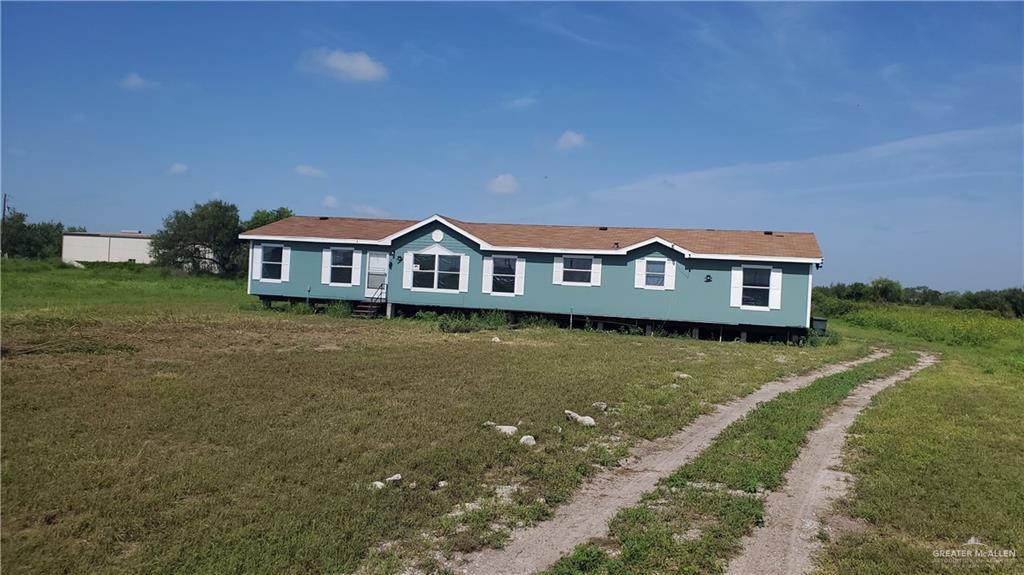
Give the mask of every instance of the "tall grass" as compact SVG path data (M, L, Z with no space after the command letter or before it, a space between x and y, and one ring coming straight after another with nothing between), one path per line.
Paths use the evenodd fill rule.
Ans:
M977 310L956 310L937 308L905 306L871 306L862 308L842 316L844 320L855 325L877 328L921 338L927 341L944 343L956 346L980 346L1011 337L1024 338L1024 321L1004 318L993 313Z

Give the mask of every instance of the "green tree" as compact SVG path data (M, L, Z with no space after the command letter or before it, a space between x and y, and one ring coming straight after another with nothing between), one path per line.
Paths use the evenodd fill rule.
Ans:
M893 303L900 303L903 299L903 288L899 282L886 278L877 278L870 283L870 290L872 298L878 301Z
M26 214L16 211L11 211L3 220L0 230L0 244L3 254L9 257L40 258L56 257L60 255L64 226L59 222L46 222L28 223Z
M237 236L243 231L237 206L220 200L213 200L204 204L195 204L191 211L176 210L164 220L163 228L152 237L151 248L154 261L159 265L184 268L194 273L202 271L215 271L233 276L243 270L245 261L241 242Z
M249 230L269 224L294 215L291 209L283 206L273 210L265 210L259 209L254 212L250 219L243 224L244 230Z

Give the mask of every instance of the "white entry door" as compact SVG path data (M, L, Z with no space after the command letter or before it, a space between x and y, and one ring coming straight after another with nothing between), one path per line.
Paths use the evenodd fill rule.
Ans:
M387 253L379 252L369 252L367 255L367 275L365 285L365 297L370 298L376 297L382 299L386 297L388 270L388 257Z

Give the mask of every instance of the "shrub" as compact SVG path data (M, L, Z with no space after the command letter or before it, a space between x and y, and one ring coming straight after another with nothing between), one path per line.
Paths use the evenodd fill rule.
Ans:
M556 327L559 325L553 320L543 316L531 315L520 317L518 324L520 327L527 328L545 328Z
M328 304L324 309L324 312L327 316L336 318L349 317L352 311L351 303L344 301L339 301Z
M468 316L461 314L446 314L438 316L438 327L442 332L451 333L466 333L490 329L502 329L508 327L509 317L507 313L498 311L491 311L480 314L474 313Z
M287 312L296 315L310 315L316 312L315 311L314 307L308 303L304 302L290 302L287 308Z
M1011 337L1024 338L1024 321L1004 318L995 313L976 310L953 310L945 308L880 305L863 307L843 318L852 324L897 332L935 342L943 342L951 345L964 346L980 345Z
M418 321L422 321L427 322L434 323L438 322L440 317L438 313L431 311L423 311L421 310L416 312L412 319Z

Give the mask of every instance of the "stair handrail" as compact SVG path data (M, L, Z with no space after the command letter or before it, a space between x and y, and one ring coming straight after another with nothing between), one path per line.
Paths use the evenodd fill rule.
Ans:
M378 286L372 294L369 300L372 303L378 304L384 301L386 295L387 281Z

